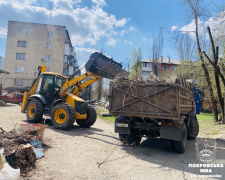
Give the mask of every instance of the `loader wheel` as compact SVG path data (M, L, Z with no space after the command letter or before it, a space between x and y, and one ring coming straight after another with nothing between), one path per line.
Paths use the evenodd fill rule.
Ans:
M41 121L42 120L43 112L44 108L42 103L37 99L33 99L29 101L27 107L27 111L26 116L27 114L27 120L32 123L37 123Z
M194 124L189 127L187 131L187 139L190 140L194 140L197 136L199 132L199 125L197 119L195 119L194 122Z
M179 153L184 153L186 149L187 141L187 129L185 124L184 122L181 126L181 141L175 141L174 139L173 143L174 147L174 151L178 152Z
M119 138L121 142L125 145L130 146L138 146L140 144L141 140L142 137L138 136L135 134L129 134L131 135L125 134L119 134Z
M51 121L54 127L54 128L59 129L67 129L72 126L75 121L75 111L73 107L70 104L66 103L60 103L58 104L52 108L51 113Z
M87 128L93 125L96 121L97 116L96 113L95 109L91 106L87 106L86 112L87 114L87 119L77 119L77 123L80 127Z

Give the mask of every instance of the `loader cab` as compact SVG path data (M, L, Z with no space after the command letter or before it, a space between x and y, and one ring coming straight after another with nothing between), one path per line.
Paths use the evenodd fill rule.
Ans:
M56 73L52 73L46 72L47 73L42 73L36 91L36 93L41 95L45 98L47 105L47 106L52 104L53 102L59 98L59 91L63 85L66 81L67 80L66 77L64 77Z

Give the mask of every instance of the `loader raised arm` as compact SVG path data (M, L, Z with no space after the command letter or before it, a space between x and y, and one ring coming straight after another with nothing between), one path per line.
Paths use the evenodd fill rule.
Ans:
M128 77L129 73L126 71L122 69L122 65L109 58L102 54L97 52L96 52L91 55L89 60L85 65L86 73L74 78L70 77L67 84L66 82L61 89L58 96L63 97L67 92L67 91L70 87L75 85L75 87L72 92L72 94L77 95L79 94L81 90L85 88L91 84L103 78L112 79L116 77ZM88 80L83 82L82 81L88 78L92 78Z
M101 53L95 52L90 57L89 61L85 64L86 72L79 76L75 77L71 76L69 78L56 73L50 72L46 72L46 66L41 66L38 68L38 72L34 80L31 85L29 92L25 92L24 95L23 103L21 108L21 112L25 113L26 111L28 121L34 123L39 123L42 119L43 115L49 116L51 117L51 121L54 127L60 129L66 129L70 127L76 121L79 126L84 127L90 127L95 123L96 119L96 111L92 106L88 106L84 100L77 96L81 90L104 77L109 79L113 79L117 76L121 77L128 76L128 73L122 69L122 65L107 57Z

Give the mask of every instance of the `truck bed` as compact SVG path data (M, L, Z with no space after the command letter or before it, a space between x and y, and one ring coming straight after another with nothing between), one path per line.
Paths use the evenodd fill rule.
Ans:
M181 116L185 115L189 112L193 111L193 92L190 87L186 87L179 83L154 82L147 84L144 82L133 82L129 80L110 83L109 106L109 113L116 116L123 115L132 117L153 118L168 119L179 120Z

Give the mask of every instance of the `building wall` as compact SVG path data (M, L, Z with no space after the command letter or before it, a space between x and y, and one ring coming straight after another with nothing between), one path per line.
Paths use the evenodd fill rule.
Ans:
M23 86L29 86L33 79L39 65L46 65L49 71L58 73L63 75L63 63L65 46L66 32L66 27L64 26L47 25L43 24L29 23L12 21L8 21L8 32L7 36L6 49L4 69L12 74L5 76L4 87L15 86L15 79L23 79ZM25 60L19 60L15 57L17 53L25 53ZM24 67L24 72L15 72L15 66L20 66ZM26 41L26 47L18 47L18 41ZM26 29L28 34L19 34L20 29ZM44 61L46 55L50 56L50 61ZM47 43L51 44L51 48L47 50ZM48 32L52 32L49 34L53 36L48 37Z
M175 60L170 60L169 56L168 58L163 60L162 57L161 57L157 64L158 68L158 77L160 78L164 78L166 74L167 75L172 74L177 71L177 68L180 64L181 63ZM144 78L149 78L149 77L153 71L153 60L151 59L147 59L149 60L142 60L142 76L146 77Z
M2 69L3 71L4 65L4 58L0 56L0 69Z

